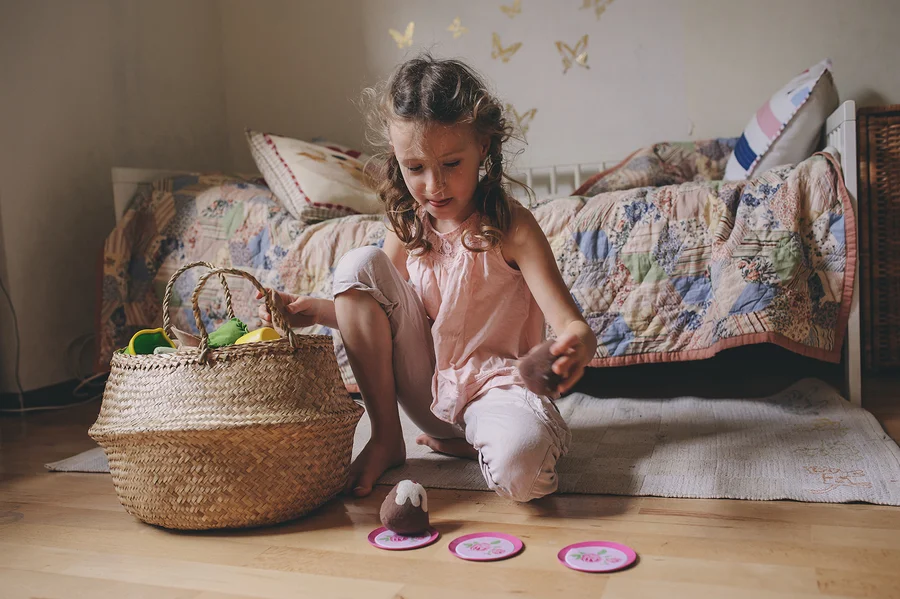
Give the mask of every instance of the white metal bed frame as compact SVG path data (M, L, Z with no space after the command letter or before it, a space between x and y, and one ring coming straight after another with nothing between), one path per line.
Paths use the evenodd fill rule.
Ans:
M827 120L823 130L824 147L834 149L842 167L846 186L852 203L854 214L858 214L857 205L857 151L856 108L854 101L845 101ZM617 164L620 160L599 162L515 168L512 174L543 195L567 195L582 185L583 179ZM857 264L847 332L844 343L844 393L853 404L862 405L860 317L859 310L859 268L857 251ZM126 168L112 168L115 214L117 223L140 184L183 173L187 171Z

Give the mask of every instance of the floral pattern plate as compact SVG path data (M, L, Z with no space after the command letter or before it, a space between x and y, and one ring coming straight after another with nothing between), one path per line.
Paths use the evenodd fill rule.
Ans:
M567 546L559 551L558 558L563 565L575 570L587 572L609 572L623 569L635 562L637 556L634 550L627 546L612 542L602 541L588 541Z
M425 533L418 535L403 535L392 531L384 527L380 527L372 531L368 536L368 540L371 545L380 549L391 550L406 550L419 548L432 544L439 538L440 534L435 528L429 528Z
M492 532L483 532L465 535L457 538L451 542L448 548L453 555L462 559L472 561L492 561L505 559L520 553L524 547L523 542L516 537L502 533Z

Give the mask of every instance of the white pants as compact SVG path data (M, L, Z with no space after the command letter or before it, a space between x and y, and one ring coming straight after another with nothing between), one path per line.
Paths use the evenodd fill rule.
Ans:
M468 404L458 425L439 420L430 410L432 399L432 378L435 371L435 353L428 319L421 301L413 288L400 274L383 251L376 247L369 246L352 250L343 256L334 273L333 292L335 296L351 289L366 291L383 307L389 319L392 338L392 352L397 400L410 418L424 433L436 438L464 437L477 450L480 468L488 486L502 496L517 501L524 502L555 492L558 486L556 463L567 452L571 437L569 430L552 401L518 386L506 386L489 389Z

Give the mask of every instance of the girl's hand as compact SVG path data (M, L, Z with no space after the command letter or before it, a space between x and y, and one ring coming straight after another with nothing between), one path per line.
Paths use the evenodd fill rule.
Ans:
M592 331L588 328L586 333L566 332L559 337L550 349L551 355L562 356L553 363L551 370L562 377L557 390L559 394L563 394L574 386L583 375L586 367L593 357L596 349L596 339ZM589 339L584 337L589 334Z
M319 322L319 311L318 300L307 296L299 296L269 289L267 293L271 295L276 306L283 307L288 319L288 326L295 328L312 326ZM261 320L267 325L271 325L272 319L265 301L259 306L258 313ZM263 299L263 293L257 292L256 299Z

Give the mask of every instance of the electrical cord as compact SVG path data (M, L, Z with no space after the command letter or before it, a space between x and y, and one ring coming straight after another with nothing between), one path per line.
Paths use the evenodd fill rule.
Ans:
M92 402L102 397L102 393L97 393L98 389L90 389L91 386L101 382L100 391L108 373L100 373L86 377L82 376L78 370L81 356L87 344L94 336L93 334L84 335L74 340L67 349L67 356L70 360L70 369L75 363L74 375L80 381L72 393L77 398L88 398L79 402L58 406L39 406L26 408L24 404L24 392L20 377L20 356L21 348L18 319L11 297L0 277L0 288L5 296L11 312L14 326L16 346L15 359L15 380L18 393L19 408L13 409L0 409L0 413L13 413L22 414L31 412L59 410L74 407ZM81 343L74 363L71 357L71 348L77 343ZM84 389L88 389L86 395Z
M19 371L20 355L20 337L17 317L11 297L6 288L2 278L0 278L0 287L8 303L13 319L16 345L15 360L15 380L18 392L19 410L1 410L5 412L10 411L23 411L26 409L24 405L24 392L21 383Z

